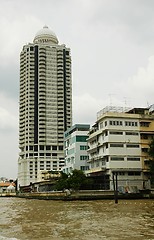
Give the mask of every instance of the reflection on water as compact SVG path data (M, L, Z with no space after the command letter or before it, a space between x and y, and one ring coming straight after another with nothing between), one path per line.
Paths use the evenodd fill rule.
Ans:
M56 201L34 200L11 198L0 198L0 240L8 240L12 239L25 240L32 240L36 239L47 240L51 239L54 240L65 240L69 239L76 240L98 240L102 239L117 240L129 240L127 239L136 240L154 240L154 200L120 200L118 204L115 204L113 200L91 201L76 201L70 202Z

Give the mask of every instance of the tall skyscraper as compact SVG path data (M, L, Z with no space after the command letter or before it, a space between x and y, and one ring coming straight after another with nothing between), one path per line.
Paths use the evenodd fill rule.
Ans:
M72 91L71 68L71 62L70 49L64 45L59 45L56 35L46 26L36 33L33 43L29 43L23 47L20 56L20 91L19 114L19 148L20 150L18 162L18 181L20 186L25 186L30 184L30 182L37 182L39 171L44 170L61 170L61 168L64 164L64 131L71 127L72 123Z

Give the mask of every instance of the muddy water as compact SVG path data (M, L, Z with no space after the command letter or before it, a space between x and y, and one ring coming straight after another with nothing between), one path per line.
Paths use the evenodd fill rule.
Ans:
M32 240L36 239L45 240L65 240L69 239L74 240L98 240L102 239L117 240L154 240L154 200L120 200L118 204L115 204L113 200L91 201L76 201L70 202L56 201L34 200L11 198L0 198L0 240Z

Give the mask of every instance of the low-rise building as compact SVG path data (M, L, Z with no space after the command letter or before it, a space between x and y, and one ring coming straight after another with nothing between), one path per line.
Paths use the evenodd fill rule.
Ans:
M87 175L96 176L104 176L104 181L108 182L106 183L107 188L113 189L113 174L116 173L118 177L118 187L124 190L129 188L133 189L138 189L149 188L149 170L148 165L149 159L148 152L149 144L151 140L154 135L154 115L152 109L150 112L150 108L137 108L129 109L118 107L107 107L99 111L97 115L97 120L91 129L89 133L88 143L89 149L88 148L89 158L90 170L86 172Z
M13 182L5 181L1 181L0 184L0 193L8 193L13 192L13 194L16 190L15 187L15 183Z
M42 181L46 181L54 179L58 179L61 175L60 171L48 170L41 170L43 171L40 170L38 174L38 182Z
M89 164L87 163L88 157L87 149L88 149L87 141L89 129L90 129L90 125L86 124L75 124L75 125L68 129L64 134L65 162L65 166L61 170L67 174L71 173L74 169L85 171L89 169Z

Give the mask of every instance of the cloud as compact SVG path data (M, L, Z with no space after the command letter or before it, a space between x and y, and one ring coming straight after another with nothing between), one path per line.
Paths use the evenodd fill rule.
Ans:
M138 106L147 107L147 105L152 104L154 103L153 93L154 85L154 56L150 56L152 57L149 57L148 62L146 67L139 67L135 75L132 76L128 78L128 79L125 83L121 83L121 88L124 95L131 99L132 98L133 105L137 104Z
M8 130L12 129L16 129L17 123L18 122L16 117L12 115L5 109L0 107L0 129L2 130L6 129L5 130L7 129Z
M73 108L74 124L79 122L82 123L88 123L93 124L96 120L96 113L106 106L110 106L133 107L146 107L154 103L153 93L154 85L154 55L148 58L147 66L143 67L139 67L135 74L130 77L125 81L119 82L119 87L115 89L114 93L109 94L107 95L103 93L101 99L100 95L96 96L88 93L84 93L80 95L75 95L73 98Z
M35 27L38 26L42 25L42 22L38 19L33 16L29 15L24 15L26 16L19 17L19 15L15 15L13 20L11 17L7 18L5 17L7 16L1 16L0 19L1 36L0 41L1 49L0 53L1 67L3 66L4 68L11 64L15 65L15 67L20 64L19 63L19 57L21 49L24 44L26 44L26 41L32 41L34 37L31 40L31 36L33 36Z
M4 94L2 93L0 93L0 131L17 131L18 127L18 106L16 101L10 98Z
M154 32L154 25L153 14L154 2L151 0L147 1L141 0L125 1L121 0L111 1L105 0L100 2L97 4L97 8L93 8L95 9L91 17L91 23L95 26L106 26L109 32L112 28L112 32L114 28L118 33L124 37L125 41L131 41L132 44L139 44L143 45L148 44L153 44Z
M97 114L98 110L99 111L103 108L109 105L119 106L123 106L124 103L114 96L108 96L106 99L104 95L104 99L102 96L102 99L94 97L91 95L87 93L84 94L79 96L74 96L73 99L73 124L80 123L90 124L94 124L97 119L96 120Z
M0 176L4 176L10 179L11 178L16 179L17 177L17 173L18 149L18 132L16 131L4 131L6 132L0 130L0 141L1 145L0 158Z
M4 93L0 92L0 141L1 145L0 158L0 176L4 176L10 178L16 179L17 175L17 169L18 149L18 102Z

